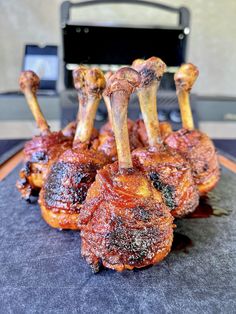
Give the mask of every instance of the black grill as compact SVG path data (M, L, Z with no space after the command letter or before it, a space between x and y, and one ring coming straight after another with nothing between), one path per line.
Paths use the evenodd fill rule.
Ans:
M174 130L181 128L181 122L179 108L177 99L175 91L160 91L157 98L159 117L159 121L167 121L171 123ZM77 94L75 90L69 89L61 93L61 123L62 127L66 126L71 121L75 120L78 108L78 101ZM141 118L141 114L137 97L136 95L132 95L130 101L128 111L129 118L135 120ZM95 127L99 129L107 120L107 113L105 105L103 101L101 101L96 116ZM196 113L194 109L196 99L196 95L191 95L191 103L193 110L193 114L195 125L198 128L198 121Z
M73 85L72 78L72 69L77 64L97 65L106 66L131 64L134 59L138 58L142 58L146 59L152 56L159 56L168 66L167 73L162 77L158 101L159 119L162 121L169 121L175 130L181 127L180 115L175 90L173 75L173 71L183 63L186 59L186 50L190 26L190 13L188 9L184 7L173 7L152 1L134 0L120 0L119 3L126 3L136 5L148 6L158 10L164 10L178 15L178 23L174 26L162 26L158 25L158 20L156 26L112 25L84 25L80 23L73 23L70 19L70 13L71 9L76 9L81 10L87 6L92 6L96 4L103 5L110 3L117 3L117 0L92 0L88 1L84 0L77 3L66 1L62 3L61 8L62 49L64 68L64 83L67 90L61 93L61 122L63 126L75 119L78 105L76 92L72 89ZM140 111L136 95L131 98L129 109L129 117L134 120L140 118ZM97 112L95 126L98 128L107 121L107 114L105 106L102 101ZM194 111L195 97L192 95L192 104L194 119L197 127L197 122L196 115ZM94 43L99 37L99 49L94 49Z

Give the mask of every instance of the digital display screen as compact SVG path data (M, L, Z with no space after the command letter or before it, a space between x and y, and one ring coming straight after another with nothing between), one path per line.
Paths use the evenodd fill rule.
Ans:
M53 90L55 91L57 83L59 71L58 47L54 45L47 45L43 47L40 47L36 45L25 45L25 52L23 64L23 70L31 70L35 72L39 76L40 80L40 84L39 89L48 90Z
M55 80L56 82L58 75L58 58L57 56L49 55L26 55L25 57L24 70L31 70L33 71L39 76L41 80Z

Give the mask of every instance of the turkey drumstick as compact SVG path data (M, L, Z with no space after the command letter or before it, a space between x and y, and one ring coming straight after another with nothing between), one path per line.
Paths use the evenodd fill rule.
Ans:
M19 80L20 89L24 94L29 107L39 128L42 135L50 133L50 129L44 116L39 106L38 101L36 95L40 82L40 80L38 76L32 71L25 71L21 73Z
M76 131L77 125L79 120L83 120L85 119L84 114L85 116L85 109L88 100L89 94L89 90L86 90L84 84L85 80L85 76L89 69L88 67L84 66L79 66L74 69L72 73L73 75L73 80L74 86L77 92L78 102L79 105L78 108L76 120L69 123L63 130L63 134L67 136L71 136L74 137ZM91 138L91 140L98 138L98 131L94 128L93 127ZM99 102L101 97L101 93L99 91L99 86L98 89L95 93L94 97L98 98L98 102ZM91 100L91 96L90 94L90 98Z
M78 219L81 205L84 201L86 197L87 191L90 186L95 179L96 171L104 166L108 161L104 155L96 150L96 146L91 138L93 127L93 123L101 93L105 86L105 80L102 72L97 68L82 70L80 77L81 83L81 94L83 94L84 100L80 118L77 127L72 148L66 150L52 166L44 186L41 191L39 201L43 218L51 227L62 229L78 229Z
M116 142L119 167L119 169L128 169L133 167L131 157L129 138L127 119L127 112L128 104L130 96L134 90L139 84L139 77L137 72L133 71L129 68L123 68L110 78L106 92L110 96L110 100L112 105L112 121L114 121L113 126Z
M39 191L43 184L51 164L64 150L71 146L72 142L72 139L63 135L62 132L51 132L46 120L41 111L37 99L36 94L39 84L39 78L33 71L26 71L21 73L19 80L19 84L21 89L24 94L29 107L34 117L41 134L38 136L34 136L33 139L25 143L24 152L24 164L19 174L20 179L17 182L17 187L25 200L30 200L30 195L36 195Z
M166 69L166 64L159 59L152 57L145 62L144 60L140 59L135 60L132 65L133 68L140 73L142 79L141 83L141 87L138 89L137 94L139 99L141 110L147 133L149 145L153 146L159 143L161 143L162 139L161 137L158 116L156 104L157 91L159 87L161 79ZM148 67L146 65L148 61Z
M183 128L190 130L194 130L194 125L190 103L189 95L193 85L198 77L199 73L198 69L192 64L185 64L180 67L180 68L175 74L174 78L176 86L176 91L179 103L181 113L182 123Z
M107 111L108 115L108 125L109 123L111 130L112 128L112 115L111 102L109 96L106 95L105 91L104 89L103 95L103 99L106 106ZM109 79L113 74L113 72L112 71L108 71L104 76L105 76L106 82L107 83Z
M197 207L199 198L197 190L192 177L190 165L188 163L184 158L173 150L167 148L163 146L158 119L155 91L165 68L164 62L155 56L145 61L139 62L137 67L142 78L142 86L138 93L139 93L141 109L148 136L149 147L135 150L132 154L139 169L145 172L152 182L154 187L160 191L166 204L171 209L171 214L175 217L181 217L193 211Z
M213 189L219 180L220 176L219 164L215 148L213 143L209 137L201 131L194 129L194 125L192 115L189 98L190 91L198 75L198 71L197 67L190 63L181 66L174 76L178 99L180 107L183 126L180 130L172 133L165 138L165 142L168 146L177 150L190 164L194 180L198 188L200 194L205 194Z
M115 140L114 132L112 126L112 117L111 102L110 98L106 93L106 89L103 93L103 98L107 109L108 115L108 122L101 127L99 134L99 145L98 150L101 151L108 156L108 158L112 161L117 160L117 150ZM143 146L134 133L133 129L134 125L133 121L129 119L127 119L128 130L129 138L131 149L132 150L138 147L139 147ZM110 77L111 77L113 73L110 71L105 74L106 81L108 84Z
M160 261L169 253L173 238L173 219L169 211L163 202L160 193L154 189L143 173L136 169L133 164L129 147L129 140L127 124L127 107L130 95L140 82L139 74L133 69L126 67L117 71L109 80L106 92L111 101L113 127L117 146L118 158L118 162L109 165L98 171L95 181L89 189L86 200L81 209L79 220L79 224L81 229L82 247L82 254L95 272L99 271L99 265L100 263L109 268L119 271L127 269L139 268L154 264Z
M68 125L66 125L62 131L64 135L74 137L76 129L79 119L81 115L82 105L84 99L83 98L81 94L81 86L83 85L81 81L85 72L88 68L85 66L77 66L72 72L73 81L74 87L75 88L77 92L78 104L79 104L77 113L75 121L70 122Z
M161 78L166 70L166 66L164 62L155 63L156 57L152 57L148 59L149 64L149 68L146 67L146 61L142 59L137 59L132 63L132 67L141 74L142 79L140 87L137 91L139 101L142 114L143 120L137 120L135 123L134 130L137 135L140 139L144 146L149 145L156 145L157 143L161 143L163 137L170 133L172 129L170 124L166 122L159 123L158 117L158 113L156 109L157 103L157 92L159 88Z

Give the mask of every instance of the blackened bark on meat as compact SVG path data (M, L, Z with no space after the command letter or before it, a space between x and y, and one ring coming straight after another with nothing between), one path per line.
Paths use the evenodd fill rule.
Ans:
M86 197L88 187L94 179L96 174L96 169L92 170L92 169L87 170L83 167L76 165L76 163L60 162L53 165L45 185L45 201L48 206L54 206L63 199L63 203L68 204L82 204Z
M166 184L161 181L159 176L157 172L151 172L149 173L149 177L151 180L153 185L156 189L162 193L165 203L171 210L175 209L176 206L175 201L175 194L174 196L175 191L173 187L173 186Z

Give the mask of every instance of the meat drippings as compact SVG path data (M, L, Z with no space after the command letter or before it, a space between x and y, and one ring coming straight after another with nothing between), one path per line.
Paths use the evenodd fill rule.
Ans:
M176 232L174 232L174 237L172 245L171 251L183 251L185 253L189 253L188 249L191 247L193 247L193 243L191 239L187 236L183 234Z
M222 216L229 215L231 211L230 209L222 208L214 204L217 203L217 199L212 198L208 196L204 196L200 198L199 206L195 209L195 211L187 215L185 218L207 218L211 216Z

